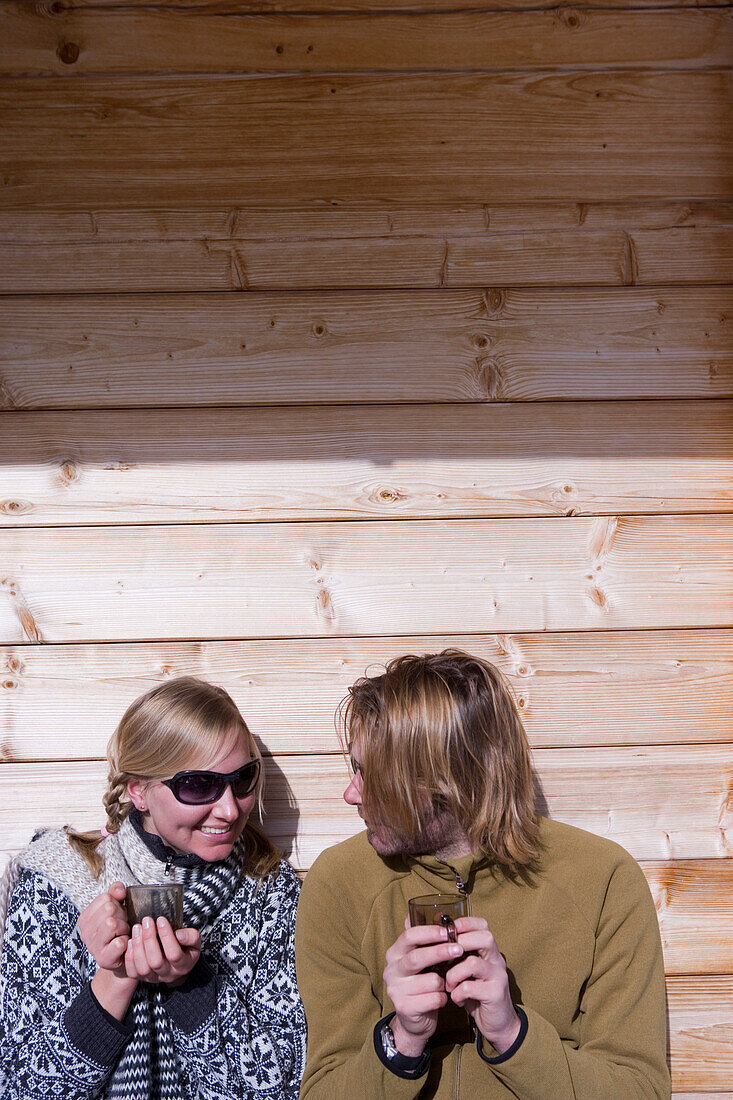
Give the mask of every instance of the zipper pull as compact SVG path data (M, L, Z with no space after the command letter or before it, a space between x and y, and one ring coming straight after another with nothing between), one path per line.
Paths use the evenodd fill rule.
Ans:
M466 894L466 885L461 878L458 872L454 870L456 881L456 886L460 893Z
M170 876L174 855L173 851L169 851L166 861L165 870L164 872L165 876Z

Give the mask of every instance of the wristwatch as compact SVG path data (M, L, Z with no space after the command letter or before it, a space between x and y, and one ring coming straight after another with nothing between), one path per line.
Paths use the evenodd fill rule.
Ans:
M393 1032L389 1022L383 1024L381 1031L382 1046L386 1057L391 1060L400 1055L395 1045Z
M398 1076L409 1079L421 1077L426 1073L431 1059L431 1051L429 1045L418 1057L412 1057L402 1054L396 1047L393 1033L390 1022L394 1015L394 1012L387 1020L381 1023L375 1031L375 1045L378 1035L381 1049L380 1054L385 1065Z

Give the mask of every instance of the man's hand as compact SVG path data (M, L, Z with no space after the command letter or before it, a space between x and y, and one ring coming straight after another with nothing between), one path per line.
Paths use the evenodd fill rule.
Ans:
M455 1004L464 1007L473 1018L480 1032L500 1054L508 1050L518 1036L521 1025L513 1004L510 992L506 964L484 919L473 917L462 917L455 920L458 941L467 956L449 970L445 982L445 989Z
M395 1008L396 1014L391 1023L397 1050L409 1057L417 1057L422 1053L428 1040L436 1031L438 1010L448 1002L444 980L437 974L423 971L440 963L460 957L465 949L459 944L447 943L447 929L434 925L411 927L406 919L406 929L385 954L387 965L383 974L387 993Z
M151 917L144 917L142 925L134 924L125 955L125 966L128 977L155 984L160 983L172 986L181 984L199 959L201 952L201 941L199 931L193 928L174 930L165 917L159 917L156 924Z

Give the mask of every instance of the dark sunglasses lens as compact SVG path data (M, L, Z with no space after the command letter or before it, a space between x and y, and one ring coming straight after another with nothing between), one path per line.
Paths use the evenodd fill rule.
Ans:
M220 796L222 784L216 776L196 772L184 775L177 779L174 791L176 798L184 804L202 804L215 801Z
M255 788L259 772L259 761L252 761L239 770L237 777L232 784L232 789L236 798L242 798L249 794Z

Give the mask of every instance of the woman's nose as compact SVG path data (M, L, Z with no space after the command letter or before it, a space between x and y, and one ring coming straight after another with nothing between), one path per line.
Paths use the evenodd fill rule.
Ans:
M227 784L221 796L211 808L218 816L224 820L231 821L235 819L239 816L239 806L234 796L231 785Z

